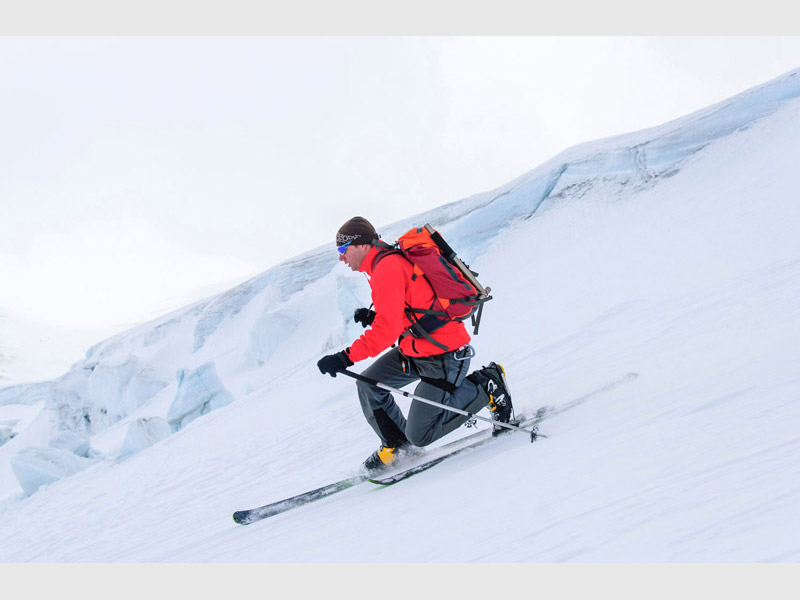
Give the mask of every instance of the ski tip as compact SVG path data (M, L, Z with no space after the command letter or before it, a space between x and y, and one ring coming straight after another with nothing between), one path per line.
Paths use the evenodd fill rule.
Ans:
M247 519L248 511L237 511L233 513L233 521L240 525L245 525L249 523L249 520Z

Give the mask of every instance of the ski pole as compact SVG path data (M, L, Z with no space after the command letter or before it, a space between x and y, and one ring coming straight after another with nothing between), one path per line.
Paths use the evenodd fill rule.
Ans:
M474 414L464 410L448 406L442 403L432 400L401 390L392 387L386 384L361 374L344 369L341 373L357 380L364 382L393 393L397 393L409 398L453 412L472 418L488 422L494 425L498 425L512 430L530 434L531 442L534 442L539 435L535 427L529 430L509 423L504 423Z

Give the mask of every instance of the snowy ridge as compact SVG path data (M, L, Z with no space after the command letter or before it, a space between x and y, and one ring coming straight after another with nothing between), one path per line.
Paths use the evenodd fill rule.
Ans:
M230 513L320 486L351 472L378 443L361 416L351 381L320 376L314 363L322 354L343 348L364 331L352 321L353 309L370 304L365 279L340 268L331 246L314 249L234 288L98 343L60 379L0 389L0 510L5 524L0 559L11 561L380 561L387 531L394 536L392 561L795 561L800 559L800 529L793 514L800 497L800 447L796 435L800 382L793 359L800 328L800 242L800 210L796 201L797 142L800 137L800 70L716 105L656 128L584 144L568 150L505 186L378 229L390 241L413 225L432 222L492 289L496 298L486 306L473 369L494 359L506 366L518 411L567 402L627 372L638 372L638 381L547 422L548 439L531 447L524 441L451 461L382 493L363 487L242 532L231 525ZM490 524L473 521L499 497L527 523L510 535L498 536ZM115 536L102 534L113 523Z

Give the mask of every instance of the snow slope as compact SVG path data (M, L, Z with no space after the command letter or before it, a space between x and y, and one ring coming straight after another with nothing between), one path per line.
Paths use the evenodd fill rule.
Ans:
M365 279L338 264L333 245L314 249L230 290L103 341L59 379L0 389L0 561L9 562L796 562L800 557L800 468L798 340L800 336L800 210L796 190L800 151L800 70L655 129L587 143L568 150L505 186L382 228L384 239L393 239L412 225L432 222L492 289L495 299L486 305L473 368L494 360L506 366L517 411L562 405L633 371L638 378L541 424L548 438L533 445L515 433L386 490L368 484L246 528L234 525L231 512L273 501L351 474L378 443L361 415L351 379L322 377L314 365L321 355L343 348L362 331L351 319L354 308L370 304Z

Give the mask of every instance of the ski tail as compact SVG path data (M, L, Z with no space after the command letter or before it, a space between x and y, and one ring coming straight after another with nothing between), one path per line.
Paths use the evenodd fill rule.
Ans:
M233 512L233 519L237 524L246 525L276 515L343 491L367 480L366 476L356 475L307 492L253 509Z

